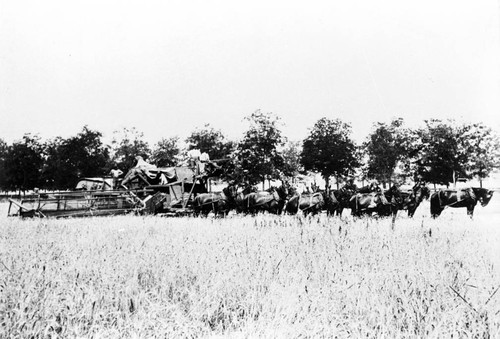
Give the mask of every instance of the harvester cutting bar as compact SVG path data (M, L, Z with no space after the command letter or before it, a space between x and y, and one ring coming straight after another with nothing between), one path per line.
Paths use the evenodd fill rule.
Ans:
M62 192L46 193L19 200L9 199L10 204L8 214L10 216L33 217L33 216L44 217L71 217L86 216L123 214L128 212L141 210L144 206L134 193L126 191L74 191L72 192Z

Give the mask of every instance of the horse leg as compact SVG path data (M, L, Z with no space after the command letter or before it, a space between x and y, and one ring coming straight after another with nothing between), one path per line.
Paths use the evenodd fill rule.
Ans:
M396 207L394 207L391 212L392 216L392 218L393 224L397 216L398 210L398 208Z
M349 203L351 210L351 215L354 216L358 216L356 215L357 213L357 202L351 200Z
M408 217L411 218L413 217L416 210L416 207L410 206L408 206L408 211L407 209Z
M440 201L436 201L437 199L432 200L431 198L430 209L432 219L433 218L437 218L445 208L441 207Z
M395 223L397 212L397 210L396 212L392 214L391 227L391 228L393 231L395 227Z
M437 209L433 210L435 211L431 211L431 217L433 218L437 218L439 215L440 217L440 215L443 210L444 209L441 208Z
M212 210L213 214L214 212L214 217L217 218L223 216L224 211L218 206L214 206Z
M475 205L469 205L471 206L467 206L467 215L470 216L471 220L473 218L474 206Z

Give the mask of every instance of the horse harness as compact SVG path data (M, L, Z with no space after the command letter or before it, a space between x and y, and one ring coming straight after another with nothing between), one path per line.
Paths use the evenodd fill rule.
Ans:
M464 200L468 197L469 197L474 200L476 199L476 196L473 189L471 188L467 188L469 189L452 190L448 190L448 191L457 193L457 201L456 201L452 203L443 205L442 198L442 194L444 194L444 190L440 190L438 194L439 202L441 207L451 207L456 204L463 201ZM464 193L461 198L460 192ZM469 194L468 195L468 196L465 195Z
M299 210L305 211L314 207L318 204L319 204L319 200L317 203L313 204L312 202L314 197L322 194L320 193L314 193L309 195L309 206L305 208L301 209L300 206L300 199L302 196L302 194L299 194L297 200L297 214Z
M271 199L270 199L258 204L256 204L252 207L256 207L261 206L265 204L269 203L273 201L279 202L280 197L276 191L273 191L271 195ZM248 196L247 199L247 208L250 208L250 200Z
M211 201L198 205L198 207L209 205L211 204L212 205L212 209L215 210L215 204L222 200L227 200L222 198L226 197L227 199L227 196L222 192L220 193L211 193ZM220 198L216 200L214 200L214 195L216 195Z

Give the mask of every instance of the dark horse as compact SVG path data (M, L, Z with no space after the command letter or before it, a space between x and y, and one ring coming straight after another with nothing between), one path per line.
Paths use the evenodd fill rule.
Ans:
M241 211L253 214L255 214L261 211L267 211L274 214L281 214L287 198L288 194L288 189L287 185L283 183L280 187L272 187L266 191L262 191L254 192L247 194L239 201L240 209Z
M212 211L217 217L218 215L225 216L229 211L229 210L236 207L236 187L234 184L230 184L221 191L223 192L211 193L204 193L198 194L195 198L193 202L193 208L196 215L201 215L206 216Z
M345 186L337 190L332 190L328 189L323 192L325 203L325 208L328 215L332 215L336 214L337 216L341 216L344 208L349 208L349 202L350 200L356 192L355 188Z
M451 207L455 208L466 207L468 215L472 218L475 206L479 200L481 206L485 207L489 202L493 194L493 191L482 188L471 187L471 188L455 190L441 190L433 193L430 199L430 208L431 216L434 218L438 217L446 207Z
M430 189L421 182L417 182L410 191L402 191L401 193L402 203L399 209L403 210L407 210L409 218L412 218L417 208L424 199L429 199L430 195Z
M388 216L392 215L394 220L402 201L401 196L401 192L397 186L393 185L391 188L384 192L358 193L351 198L349 204L353 216L370 215L375 213L379 216Z
M296 192L293 192L291 197L286 204L285 210L290 214L296 214L301 210L305 215L310 213L314 215L321 212L324 206L324 201L323 194L319 192L308 194L300 194Z
M239 186L244 188L243 189L237 193L235 200L236 206L236 211L239 213L247 213L248 211L248 195L252 193L254 193L258 191L255 187L250 185L245 185L247 186Z

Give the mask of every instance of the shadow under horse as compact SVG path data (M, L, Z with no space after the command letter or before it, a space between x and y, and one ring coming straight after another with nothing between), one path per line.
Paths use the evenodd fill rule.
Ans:
M437 218L446 207L459 208L467 208L467 214L472 218L476 204L479 201L482 207L487 206L493 195L493 191L483 188L470 187L472 188L453 190L440 190L432 194L430 200L430 213L433 218Z

